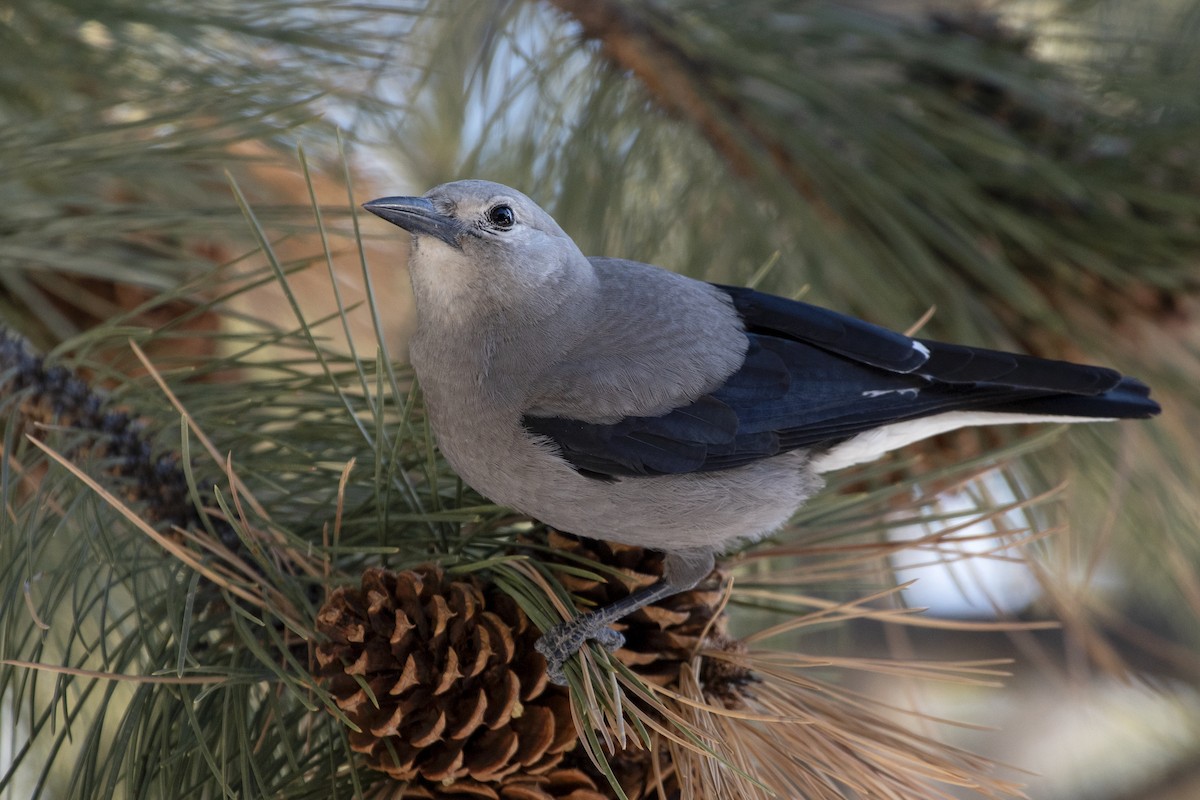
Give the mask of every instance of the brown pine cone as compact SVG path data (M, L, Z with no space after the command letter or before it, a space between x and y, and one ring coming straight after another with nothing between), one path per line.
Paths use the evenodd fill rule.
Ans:
M629 615L614 626L624 634L626 642L615 655L645 680L668 686L677 679L680 665L690 660L700 648L704 636L722 638L726 630L726 618L723 613L714 621L723 593L726 575L718 568L693 589L672 596ZM627 577L625 581L615 579L599 582L564 573L558 578L569 591L599 606L606 605L658 580L663 570L661 553L636 546L586 539L550 530L546 533L548 545L558 550L584 557L618 569ZM554 556L541 555L541 559L553 562Z
M60 365L48 364L42 356L34 353L22 336L0 325L0 407L6 410L15 399L16 413L10 417L18 426L18 435L28 433L42 440L48 427L75 429L76 435L67 440L71 449L65 454L76 462L85 451L104 459L109 475L124 479L120 494L127 500L142 503L141 513L148 521L157 524L197 528L202 527L190 497L184 470L176 453L156 451L152 437L140 422L124 411L114 410L104 392L92 386L84 375ZM225 525L223 543L236 549L238 537Z
M351 747L364 754L369 765L411 785L411 797L480 798L491 800L591 799L593 786L578 785L561 792L554 787L567 779L555 772L565 753L577 744L567 692L547 682L544 659L532 647L540 635L516 603L504 593L471 577L449 578L438 567L428 566L397 573L373 567L364 573L360 587L342 587L333 592L317 616L317 629L328 639L316 649L318 672L341 710L362 731L350 733Z
M680 787L671 759L670 751L664 746L659 750L658 767L664 772L661 779L663 794L659 794L659 780L656 774L655 762L648 750L632 747L606 756L609 764L627 798L634 800L680 800ZM587 756L577 751L568 755L568 761L587 762ZM604 783L605 798L616 798L615 793ZM587 774L595 774L595 769L589 762L582 767Z

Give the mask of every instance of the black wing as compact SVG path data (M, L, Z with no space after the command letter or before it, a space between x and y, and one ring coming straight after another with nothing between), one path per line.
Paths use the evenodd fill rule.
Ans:
M1084 417L1146 417L1159 412L1145 385L1110 369L912 338L827 309L742 288L721 286L743 318L750 344L744 364L721 387L693 403L657 417L630 417L613 424L594 424L558 417L524 417L526 429L551 438L574 467L597 477L674 474L732 468L797 448L829 446L872 428L961 409Z

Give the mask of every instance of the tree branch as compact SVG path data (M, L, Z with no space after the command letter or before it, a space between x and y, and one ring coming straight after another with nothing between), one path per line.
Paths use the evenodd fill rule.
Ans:
M549 0L552 4L575 19L581 25L585 38L599 42L606 57L616 68L629 71L644 85L653 99L663 110L694 125L737 175L745 179L757 179L770 169L782 174L789 185L830 221L837 217L820 196L807 176L796 165L784 143L754 122L746 112L740 99L713 82L714 69L684 52L659 32L651 17L659 12L619 0Z

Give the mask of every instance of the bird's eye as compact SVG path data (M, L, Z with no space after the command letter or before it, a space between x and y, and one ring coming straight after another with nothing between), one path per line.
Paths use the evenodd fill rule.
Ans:
M515 214L509 205L498 205L491 208L487 213L487 218L490 223L496 227L502 229L511 229L515 223Z

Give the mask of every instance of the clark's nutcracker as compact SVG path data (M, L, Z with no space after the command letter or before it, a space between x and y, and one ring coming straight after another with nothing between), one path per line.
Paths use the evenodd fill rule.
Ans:
M963 426L1032 421L1069 422L1148 417L1160 411L1143 383L1108 369L914 338L829 310L743 288L710 284L628 259L586 257L549 215L522 193L497 183L469 180L440 185L421 197L386 197L363 207L414 235L409 265L419 319L410 358L425 394L432 426L442 453L467 483L483 494L564 531L664 551L663 580L619 602L557 625L538 642L555 680L563 681L562 664L589 638L611 649L624 640L609 624L636 609L696 585L713 568L714 556L738 541L753 541L779 528L822 484L821 473L868 460L908 443Z

